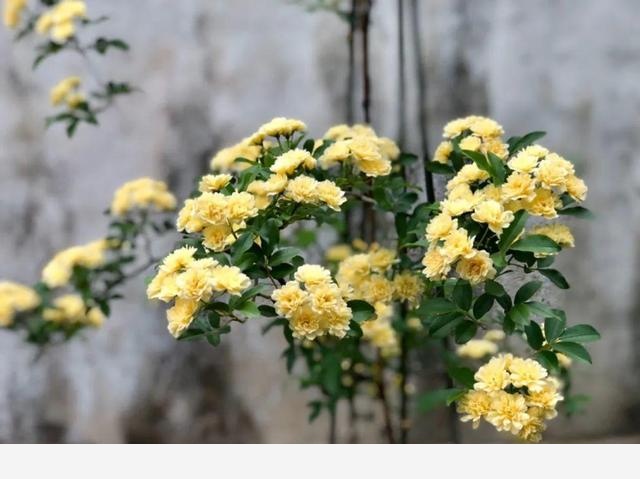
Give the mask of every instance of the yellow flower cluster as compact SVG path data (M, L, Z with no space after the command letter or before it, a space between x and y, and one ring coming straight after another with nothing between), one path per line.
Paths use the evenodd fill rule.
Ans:
M569 227L563 224L555 223L550 224L536 225L529 232L530 234L541 235L545 235L562 247L574 247L575 241L572 233Z
M262 145L266 137L284 137L288 138L297 132L303 133L307 130L306 124L299 120L281 117L277 117L259 127L257 131L248 138L248 143L252 145Z
M377 303L375 306L376 315L374 319L364 322L361 326L364 339L369 341L375 347L379 349L382 356L387 358L396 356L400 353L398 335L392 326L391 321L393 314L393 308L390 304L382 303Z
M164 258L158 272L147 287L147 295L149 299L156 299L166 302L175 301L174 305L167 311L168 329L173 336L177 338L186 330L195 318L201 304L210 300L215 293L235 295L239 295L252 284L250 278L243 274L240 269L234 266L223 266L211 258L195 259L196 249L191 247L183 247L174 251Z
M87 10L85 2L80 0L62 0L38 18L35 27L36 31L42 35L49 35L52 41L59 43L64 43L75 34L76 29L75 20L86 18L86 14Z
M490 330L485 333L483 337L479 339L472 339L457 348L456 353L458 356L472 359L481 359L486 356L496 354L498 351L498 342L502 341L505 337L505 333L500 330Z
M10 326L13 322L16 314L34 309L40 304L40 300L38 294L31 288L18 283L6 281L0 281L0 327L5 327Z
M135 209L155 208L159 211L170 211L175 209L176 205L176 199L173 194L169 191L166 183L148 178L141 178L126 183L116 190L110 208L111 214L118 216L123 216Z
M26 8L27 0L5 0L3 11L3 21L5 26L12 29L17 27L21 23L22 14L25 8Z
M239 158L243 158L254 164L262 152L262 147L259 145L254 145L249 142L249 139L245 139L237 144L220 150L211 160L210 164L211 170L224 172L229 171L241 171L252 165L246 162L235 161Z
M503 128L493 120L483 117L472 116L449 122L444 129L444 135L448 140L439 146L433 160L446 164L453 149L452 141L459 142L460 149L494 153L508 165L506 182L499 186L493 184L488 173L482 170L474 163L464 165L448 183L446 197L441 203L441 212L431 220L426 230L426 238L430 245L423 261L425 275L430 279L438 280L446 277L454 265L459 276L475 284L493 277L496 273L489 253L474 247L475 238L469 236L467 230L459 226L459 220L468 218L482 225L499 237L512 222L517 211L524 210L531 215L554 219L557 215L556 208L561 205L560 195L567 193L576 201L584 201L587 189L583 181L575 176L573 165L565 159L541 146L533 145L523 149L510 159L505 145L502 141ZM541 234L549 233L559 240L561 245L573 245L573 238L567 227L556 225L534 230Z
M75 266L80 266L91 269L95 269L106 263L106 253L110 246L109 240L102 239L91 242L87 244L68 248L57 253L44 268L42 272L42 280L48 287L53 288L61 287L67 284L71 278Z
M378 136L370 126L358 124L351 126L342 124L331 128L324 134L324 139L334 142L325 149L319 161L322 167L326 169L350 159L357 169L370 177L390 175L393 161L399 157L400 151L395 142L388 138Z
M50 101L53 106L57 106L64 102L69 108L74 109L78 107L82 103L86 101L85 95L78 91L81 84L81 79L77 76L71 76L62 80L51 89L50 94Z
M538 442L545 427L545 419L552 419L557 415L556 406L563 398L559 391L560 385L557 379L548 376L547 370L534 360L520 358L508 354L496 356L478 370L474 377L476 382L473 390L466 393L458 402L458 411L463 422L471 421L475 429L483 418L499 431L508 431L526 441Z
M294 337L300 339L311 340L328 334L340 338L344 337L349 328L349 323L352 317L352 313L343 296L343 292L332 279L330 271L318 265L304 265L298 268L294 276L295 280L290 281L272 293L276 311L280 315L287 318Z
M105 317L101 310L96 307L87 308L83 300L79 295L73 294L68 294L56 298L53 302L53 306L45 308L43 315L44 319L55 323L68 326L75 325L86 325L99 327L103 324Z
M228 195L217 192L206 192L195 198L187 199L177 218L177 231L185 231L189 233L202 233L204 247L217 252L222 251L231 245L236 241L238 232L246 227L246 220L258 214L255 197L247 192L234 192ZM205 182L214 183L219 180L210 177Z

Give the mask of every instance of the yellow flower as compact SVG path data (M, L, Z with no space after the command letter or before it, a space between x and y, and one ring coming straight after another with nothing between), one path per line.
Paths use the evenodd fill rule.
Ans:
M433 248L427 251L421 263L426 267L423 270L424 275L429 279L434 280L440 280L445 278L451 268L451 262L448 256L444 255L439 248Z
M498 346L494 343L485 339L472 339L463 345L459 346L456 351L456 354L461 357L465 357L473 359L481 359L488 355L496 354L498 350Z
M474 117L474 121L470 125L470 130L477 135L483 138L493 138L498 137L504 134L502 126L492 119L483 117Z
M382 356L387 357L391 357L396 356L399 352L399 347L397 334L389 321L385 319L377 318L377 319L366 321L361 326L364 339L370 341L376 348L380 349Z
M307 302L292 312L289 318L289 324L294 338L301 339L313 340L317 337L321 336L323 332L320 326L320 317L311 307Z
M476 199L468 184L463 183L456 186L450 191L446 199L441 202L441 210L450 216L455 217L472 210L476 203Z
M319 265L306 264L299 267L293 277L298 281L305 284L308 289L318 285L330 283L331 281L331 274L329 270Z
M490 256L485 250L477 250L473 255L474 256L462 258L456 265L456 271L461 278L467 280L472 284L477 284L488 279L492 279L497 275Z
M512 159L508 161L508 165L513 171L524 174L529 174L534 171L538 164L540 157L531 152L528 148L517 153Z
M489 178L489 174L485 171L480 169L474 162L463 166L458 172L455 177L450 180L447 184L447 191L451 191L457 186L461 184L466 184L468 185L475 182L487 180Z
M318 184L317 180L309 176L301 175L289 181L285 190L284 195L287 198L299 203L314 204L318 199L318 191L317 193Z
M228 224L224 224L210 225L204 228L203 232L202 244L208 249L218 252L224 251L226 248L235 243L237 235L234 233L239 229L245 228L246 224L242 223L242 224L232 227Z
M491 231L499 235L501 234L504 228L508 227L514 218L514 214L510 211L505 211L502 205L498 202L491 200L486 200L476 205L470 218L479 223L486 223Z
M178 297L196 301L208 301L213 291L212 278L212 274L210 269L196 266L197 260L193 265L184 272L178 275L176 279L176 284L178 288Z
M357 284L364 280L371 272L370 256L368 254L360 253L348 257L340 263L336 276L338 284L342 285L345 284Z
M44 268L42 272L42 279L44 283L51 288L61 287L67 284L71 278L74 266L82 266L91 269L101 266L106 262L106 252L109 245L107 241L103 240L98 240L81 246L76 246L63 250L56 254Z
M447 213L440 213L440 214L432 218L426 228L426 239L430 242L434 242L444 238L449 235L452 231L457 230L457 220L448 215Z
M408 328L414 331L420 331L424 329L424 327L420 318L416 317L412 317L408 318L406 325L407 324Z
M251 279L243 273L238 267L232 266L218 266L212 273L211 281L214 289L221 292L226 292L231 295L239 296L245 290L251 286Z
M539 225L532 227L529 233L537 235L544 235L550 238L559 245L563 247L574 247L575 241L573 236L568 226L558 223L553 224Z
M556 353L557 358L559 363L561 367L567 369L571 366L572 362L571 358L561 353Z
M325 260L332 262L339 262L345 259L352 254L352 250L349 244L339 244L331 247L326 251L325 256Z
M475 381L474 388L476 390L490 392L500 391L510 384L510 376L508 370L509 365L514 358L510 355L501 355L492 358L488 363L478 369L474 376Z
M347 201L342 190L331 181L329 180L325 180L318 183L316 193L319 200L324 203L330 208L336 211L340 211L340 206Z
M183 207L178 214L176 225L177 231L185 231L189 233L196 233L201 231L205 226L205 222L197 215L199 203L197 199L187 199L184 203Z
M18 283L6 281L0 281L0 327L10 326L13 322L16 313L28 311L37 307L40 303L40 299L37 293L31 288Z
M460 149L464 150L477 151L480 147L483 141L478 137L473 135L469 135L460 141L459 145Z
M497 342L504 340L506 335L505 334L502 330L492 329L493 330L488 330L484 335L483 339L490 341Z
M43 313L43 318L48 321L63 324L73 324L86 322L86 307L84 302L80 296L75 294L67 294L54 299L52 308L46 308Z
M306 303L309 297L309 293L301 289L299 283L296 281L288 281L285 285L278 289L274 290L271 297L274 300L276 312L282 316L289 317L304 304Z
M388 138L384 137L378 137L376 141L384 158L385 157L392 161L394 161L398 159L401 153L400 149L394 141Z
M225 212L225 216L226 222L236 223L240 223L259 214L255 204L255 197L251 194L247 192L234 192L230 195L225 197L226 201Z
M457 401L457 412L462 415L461 420L463 422L472 421L472 425L473 429L477 429L480 423L480 420L487 415L491 408L492 399L488 393L481 391L469 390L462 398Z
M418 276L410 271L403 271L395 276L393 280L393 293L395 298L401 301L407 301L412 306L419 304L420 298L424 290L424 285L422 279Z
M518 437L523 440L529 442L540 442L542 438L541 433L546 429L546 425L544 423L544 417L541 413L540 409L535 407L529 407L527 411L528 419L524 422L522 427L518 433Z
M380 274L375 274L370 276L367 280L365 280L361 286L363 295L365 300L370 303L373 304L380 302L384 303L388 303L392 300L393 292L394 292L393 283Z
M176 205L176 200L172 193L168 190L166 183L148 178L140 178L140 179L129 181L116 190L111 204L110 213L116 216L123 216L135 209L145 209L154 208L159 211L170 211L175 209Z
M343 140L354 136L354 133L351 127L345 124L340 124L331 127L323 136L323 138L335 141Z
M199 183L199 191L203 193L208 192L216 192L222 189L229 184L232 178L231 174L220 174L216 175L206 175L202 177Z
M251 145L246 138L237 144L220 150L212 159L210 163L210 168L215 171L241 171L251 166L248 162L235 161L239 158L243 158L254 164L260 155L262 150L261 146Z
M51 89L50 94L50 101L53 106L57 106L62 103L66 101L69 96L75 90L81 85L81 78L77 76L71 76L64 79L59 82Z
M366 175L370 177L385 176L391 173L391 160L383 155L380 150L374 139L368 137L361 136L349 140L349 147L356 167Z
M59 43L64 43L75 34L75 27L74 20L79 19L86 18L86 5L84 1L78 0L62 0L45 13L40 16L35 26L36 32L42 35L49 34L52 41Z
M467 232L464 228L460 228L453 231L445 237L443 245L441 250L443 255L447 257L450 263L461 257L466 258L472 257L475 253L473 246L473 242L474 238L469 237Z
M528 421L529 419L525 397L520 394L510 394L504 391L498 391L492 395L491 407L486 416L487 421L496 427L497 431L508 431L514 434L518 433Z
M439 144L434 153L433 161L443 164L447 164L449 161L449 157L453 151L453 144L449 141L444 141Z
M490 200L501 202L502 200L502 191L501 187L489 184L484 187L475 191L474 193L475 201L475 205L483 201Z
M316 160L308 151L300 149L293 150L290 150L277 157L274 163L270 168L271 172L281 175L292 175L298 167L303 166L307 169L313 169L316 165Z
M319 161L322 168L327 169L331 167L335 164L347 160L351 154L348 141L341 140L334 143L325 149L320 158Z
M193 300L177 298L174 306L167 311L168 329L171 335L176 338L180 337L183 332L187 329L195 318L195 315L198 309L199 303Z
M537 180L543 187L549 188L558 187L564 189L568 178L574 175L574 168L571 163L555 153L550 153L546 158L539 163L534 173Z
M541 216L550 219L556 218L558 215L556 209L556 207L561 205L560 200L554 195L552 191L541 188L536 189L534 199L524 204L526 211L535 216Z
M565 185L567 192L574 200L582 202L586 200L588 188L583 180L579 178L574 175L569 175L565 181Z
M174 299L178 295L179 291L176 281L178 274L176 273L167 273L161 270L160 270L147 286L146 292L148 299L157 299L161 301L168 302Z
M396 261L396 252L390 249L381 247L376 244L371 244L371 250L369 254L369 261L372 269L377 272L383 272L389 269Z
M313 310L320 315L325 315L329 314L340 306L343 302L340 290L336 284L329 282L325 283L323 282L318 284L310 290L310 303Z
M86 319L87 324L93 327L101 327L103 324L106 318L100 309L96 307L93 307L87 312Z
M175 250L165 257L160 267L160 270L168 274L180 272L192 265L194 261L194 256L196 252L196 248L192 247L182 247Z
M513 358L509 365L510 377L510 381L516 388L527 387L530 392L535 392L541 391L546 384L544 380L548 375L547 370L536 361L531 359Z
M15 28L19 25L21 21L21 17L24 10L26 8L27 0L5 0L4 8L3 13L3 20L6 27L11 29Z
M542 381L542 385L534 391L530 389L527 394L526 397L528 405L540 408L541 415L542 415L547 419L553 419L557 414L556 407L558 402L562 401L564 399L558 390L559 386L558 381L554 378L548 378Z
M531 201L535 196L535 182L529 174L514 172L507 179L506 183L502 185L501 191L502 193L502 198L504 201L515 200L524 200Z
M444 126L443 135L446 138L454 138L469 129L471 116L470 117L462 118L453 120L449 122Z
M297 132L305 132L307 128L304 122L294 119L290 119L282 117L277 117L259 127L258 131L251 136L249 141L253 144L261 144L266 137L290 137Z

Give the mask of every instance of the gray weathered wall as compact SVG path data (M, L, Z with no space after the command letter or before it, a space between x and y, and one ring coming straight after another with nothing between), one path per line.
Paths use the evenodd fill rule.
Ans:
M119 183L143 175L168 179L174 189L184 196L213 151L250 133L260 123L280 114L304 119L316 135L344 119L347 69L346 25L330 13L309 14L285 1L149 0L100 2L88 1L90 10L114 18L98 29L127 39L133 51L94 60L90 71L77 57L65 54L31 72L32 42L12 43L10 34L0 31L0 276L31 283L48 257L62 247L99 236L106 223L100 213ZM424 0L420 2L423 45L428 70L429 130L433 146L445 120L468 113L489 113L515 134L543 128L550 133L545 143L573 160L591 188L588 204L599 215L596 222L576 224L577 247L559 260L574 288L562 296L549 288L548 298L565 306L573 322L593 322L605 335L593 348L594 367L576 366L576 388L594 396L587 415L570 421L556 420L549 434L555 440L593 437L637 431L640 356L632 346L639 337L638 215L640 118L640 31L637 27L640 5L636 0L597 1ZM225 346L217 350L201 345L175 343L166 333L162 311L146 304L142 285L134 287L102 330L86 334L86 338L46 352L39 358L13 334L0 331L0 441L222 441L313 442L326 440L326 424L306 425L306 397L283 372L278 335L261 336L258 322L236 329ZM131 80L142 89L103 116L100 128L82 127L72 142L57 127L44 132L41 119L49 113L48 87L69 73ZM396 22L394 0L377 0L372 25L373 124L383 135L396 135ZM411 79L408 147L417 150L415 84ZM415 438L441 440L447 436L424 429L434 424L429 418L419 421ZM464 427L466 441L481 438ZM372 430L364 437L376 440Z

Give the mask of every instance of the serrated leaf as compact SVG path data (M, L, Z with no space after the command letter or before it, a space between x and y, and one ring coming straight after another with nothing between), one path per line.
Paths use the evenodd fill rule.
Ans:
M554 350L572 358L591 364L592 362L591 357L587 350L581 345L577 343L571 342L558 342L553 345Z
M520 287L515 296L514 301L515 304L520 304L525 302L535 295L536 292L541 288L542 284L540 281L531 281Z
M558 341L567 341L579 343L591 342L599 340L601 336L593 326L584 324L580 324L567 328L558 339Z
M561 289L569 289L570 286L566 279L561 272L555 269L538 269L537 271L541 274L547 278L556 286Z

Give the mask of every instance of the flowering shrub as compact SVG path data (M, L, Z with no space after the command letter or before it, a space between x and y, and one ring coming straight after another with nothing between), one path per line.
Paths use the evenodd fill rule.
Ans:
M84 0L5 0L3 7L3 22L8 29L17 30L16 39L21 39L33 33L45 40L37 46L37 54L32 67L37 68L45 59L63 51L72 51L87 59L89 53L106 54L108 50L128 51L129 45L119 38L98 37L85 42L79 32L90 26L107 20L107 17L90 18ZM111 81L104 82L94 78L99 87L88 95L81 89L82 79L78 76L70 76L59 81L50 91L50 105L63 109L56 114L47 118L46 122L47 126L56 123L64 123L68 137L73 136L78 126L82 123L98 125L98 115L110 107L117 96L130 93L134 90L128 83Z
M118 289L128 280L146 270L156 260L151 251L151 243L154 237L164 233L174 227L164 216L175 209L176 200L164 183L147 178L143 178L127 183L116 191L109 213L111 218L108 235L104 238L85 244L71 247L57 253L43 268L41 281L32 288L11 282L0 282L0 326L26 332L26 341L46 345L57 338L68 339L87 326L99 327L110 313L110 305L112 301L121 297Z
M459 344L459 357L448 369L455 387L426 394L419 400L424 409L456 400L463 421L472 420L476 426L483 417L499 430L510 431L525 440L537 440L561 399L560 382L548 372L566 376L569 358L591 361L583 343L600 337L590 325L567 326L564 312L532 299L543 283L537 279L523 284L511 295L517 280L499 280L516 271L544 276L561 289L569 286L564 276L551 266L561 249L575 245L569 227L558 223L542 223L525 230L528 217L553 219L560 215L588 216L588 211L577 204L586 198L586 187L567 160L535 143L541 132L503 140L503 130L495 121L481 117L470 117L450 122L429 169L450 176L442 203L418 203L417 186L404 179L403 168L415 160L414 155L402 154L393 141L378 136L368 125L334 126L319 140L305 138L306 126L298 120L275 118L243 141L218 153L210 163L215 172L201 178L198 191L185 202L178 216L177 229L184 234L178 248L164 259L148 286L148 297L172 304L167 313L169 332L179 339L205 339L216 346L233 325L259 316L275 318L264 328L282 327L288 346L284 353L289 372L300 357L306 365L300 384L318 389L321 398L310 402L312 420L324 409L334 416L337 403L372 388L384 407L387 436L393 442L396 428L395 407L399 407L400 430L409 428L406 391L411 389L406 358L409 351L449 337ZM387 238L389 247L357 241L335 245L326 252L327 266L306 263L303 251L291 241L291 233L301 222L332 226L344 234L344 215L358 213L366 224L393 215L395 238ZM524 337L534 358L495 357L475 373L464 364L465 358L480 359L497 353L505 334ZM388 372L396 370L400 376L400 404L387 393ZM484 329L483 337L474 339Z

